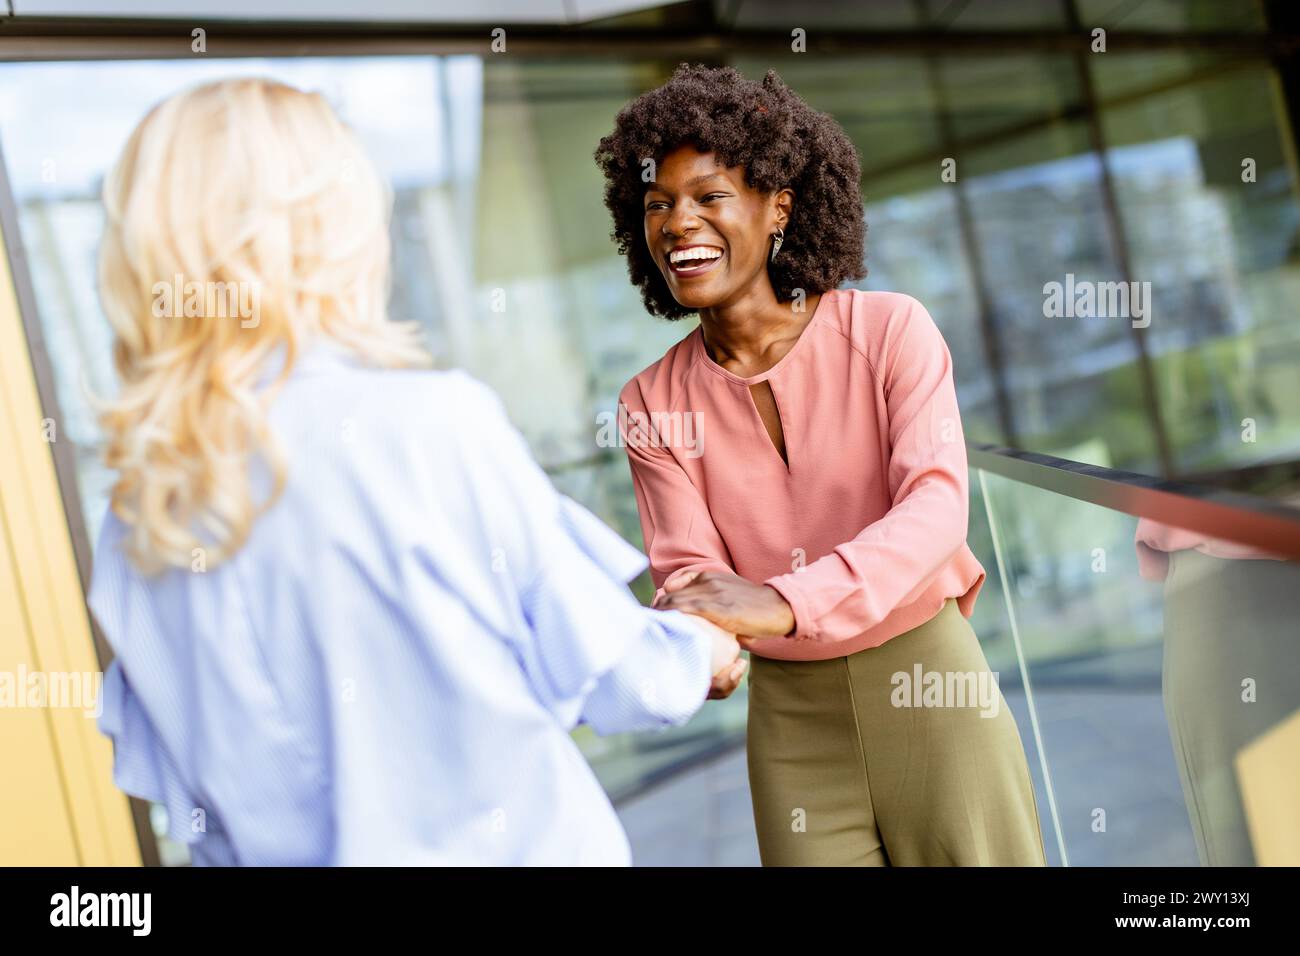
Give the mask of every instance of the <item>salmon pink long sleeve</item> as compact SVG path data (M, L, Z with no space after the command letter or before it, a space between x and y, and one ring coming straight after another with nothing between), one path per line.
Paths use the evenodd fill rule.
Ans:
M793 609L796 625L792 636L758 640L752 652L776 659L811 660L844 656L879 644L932 618L951 596L969 619L986 573L967 545L968 505L967 461L949 350L932 318L918 301L903 294L851 290L826 292L793 348L769 370L746 379L711 360L698 327L622 389L620 415L652 576L659 589L671 578L695 570L730 571L779 591ZM749 388L766 380L777 403L789 465L772 445Z

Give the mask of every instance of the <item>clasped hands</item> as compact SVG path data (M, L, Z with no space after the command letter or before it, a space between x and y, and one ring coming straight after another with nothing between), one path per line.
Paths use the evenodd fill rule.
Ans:
M780 593L770 586L753 583L735 574L704 571L687 573L667 582L653 607L663 610L676 610L699 616L713 634L712 679L708 699L725 699L738 687L748 663L739 657L740 648L748 649L755 638L788 635L796 626L793 611Z

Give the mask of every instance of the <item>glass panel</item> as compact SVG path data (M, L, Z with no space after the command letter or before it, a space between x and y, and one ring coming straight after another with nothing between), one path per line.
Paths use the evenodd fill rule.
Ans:
M1139 55L1111 52L1087 59L1097 96L1104 107L1121 97L1144 95L1186 80L1197 74L1207 74L1218 70L1240 66L1242 61L1231 59L1220 54L1194 50L1148 50ZM1146 118L1151 123L1160 123L1163 119L1156 114Z
M809 30L817 28L862 29L904 29L917 26L922 20L915 0L874 0L870 3L838 4L816 3L802 6L794 16L788 0L745 0L741 3L735 3L730 0L713 0L715 11L733 18L737 27L751 29L772 28L791 29L799 25Z
M967 440L1003 444L1004 438L997 420L994 390L980 320L978 300L960 230L952 227L958 218L956 193L949 187L912 192L865 205L869 229L868 249L869 275L861 286L889 290L907 290L922 302L942 332L953 359L954 375L961 411L963 431Z
M1044 3L1037 0L969 0L957 3L942 3L933 0L927 4L930 12L927 22L937 26L956 30L1043 29L1059 29L1065 27L1065 7L1063 3Z
M1110 144L1112 170L1135 281L1149 283L1152 302L1148 336L1164 419L1180 474L1300 458L1300 326L1294 320L1294 291L1300 272L1300 203L1279 120L1282 110L1270 72L1264 65L1238 65L1233 69L1102 112L1103 128ZM1118 57L1095 63L1101 76L1135 58Z
M939 130L934 117L934 96L924 61L918 57L874 56L852 57L796 57L779 69L783 80L813 107L833 115L859 149L866 193L880 195L872 180L875 172L917 163L924 157L926 170L932 173L931 186L937 181L937 165L929 160L940 145ZM761 77L770 66L769 58L748 56L736 58L734 65L749 77ZM888 96L872 97L871 90L889 90Z
M1017 724L1033 784L1046 860L1049 866L1063 865L1053 794L1048 785L1043 752L1039 745L1040 734L1035 724L1036 715L1030 707L1028 686L1024 661L1006 598L990 515L980 471L972 467L969 471L970 510L967 543L986 571L986 577L969 622L979 641L990 670L996 677L998 687Z
M1099 162L1089 143L1084 123L1059 123L972 151L966 161L966 186L1001 343L1020 447L1106 466L1120 461L1134 470L1158 470L1152 433L1136 386L1136 346L1127 320L1048 316L1045 291L1050 284L1115 282L1122 276L1110 240L1102 193Z
M953 132L959 142L971 142L997 133L1013 131L1027 123L1051 121L1062 116L1081 99L1074 57L1053 52L1049 54L1007 54L991 57L936 57L937 71L946 109L952 114Z
M395 187L393 316L421 321L445 353L465 313L453 279L465 274L456 244L438 245L443 220L455 232L463 195L472 199L477 174L481 97L477 59L395 58L391 59L175 61L122 63L8 64L0 67L4 90L24 93L0 99L0 129L32 276L38 312L49 349L63 419L62 432L76 447L83 509L93 540L103 515L110 478L99 465L99 436L85 390L107 395L113 388L110 329L99 308L94 275L102 218L98 195L102 180L135 125L152 105L171 93L210 79L246 75L269 76L324 93L358 132L378 166ZM406 91L400 101L391 96L394 88ZM447 131L456 132L453 150Z
M1056 824L1070 865L1254 865L1255 859L1241 793L1261 783L1233 763L1252 743L1300 709L1300 657L1294 653L1300 565L1181 529L1116 512L980 472L995 551L977 553L986 567L1005 573L1004 605L1028 680L1029 725L1016 714L1036 778L1045 843L1054 842ZM1279 822L1266 814L1255 819L1262 840Z
M1137 32L1150 30L1171 32L1222 31L1258 32L1265 29L1263 3L1226 3L1221 0L1136 0L1127 3L1116 0L1069 0L1077 4L1080 22L1088 25Z
M192 84L234 75L262 75L323 92L357 131L394 190L394 317L420 320L445 352L455 340L463 305L454 277L469 274L461 248L445 240L437 226L460 232L477 177L481 98L480 68L477 59L392 58L388 59L15 64L0 67L3 89L23 93L0 99L0 128L63 419L60 438L74 443L83 512L93 541L104 514L111 477L100 463L100 436L86 392L112 394L111 331L99 308L94 278L97 248L103 225L98 189L134 126L157 101ZM150 813L164 864L185 863L185 849L166 838L166 811L158 805Z

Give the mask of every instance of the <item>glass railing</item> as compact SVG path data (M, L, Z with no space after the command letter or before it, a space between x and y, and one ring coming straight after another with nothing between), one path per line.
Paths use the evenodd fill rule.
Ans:
M1279 841L1294 839L1296 810L1283 791L1300 767L1300 523L1294 488L1278 490L1278 502L1036 455L971 445L971 545L989 574L973 623L1019 728L1031 766L1049 864L1103 866L1264 864L1285 849Z
M1300 469L1269 466L1268 498L1160 479L1053 457L970 443L970 546L988 573L971 621L1019 729L1030 766L1050 866L1255 865L1281 858L1294 838L1296 809L1289 790L1300 776L1300 508ZM604 745L594 736L586 752L614 796L633 797L722 750L744 746L743 709L729 703L705 707L690 728L664 735L617 738Z

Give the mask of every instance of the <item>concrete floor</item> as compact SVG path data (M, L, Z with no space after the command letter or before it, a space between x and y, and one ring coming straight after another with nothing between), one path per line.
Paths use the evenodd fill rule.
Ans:
M738 748L708 763L697 766L647 792L617 806L618 812L631 841L635 866L759 866L759 855L755 836L744 748Z

